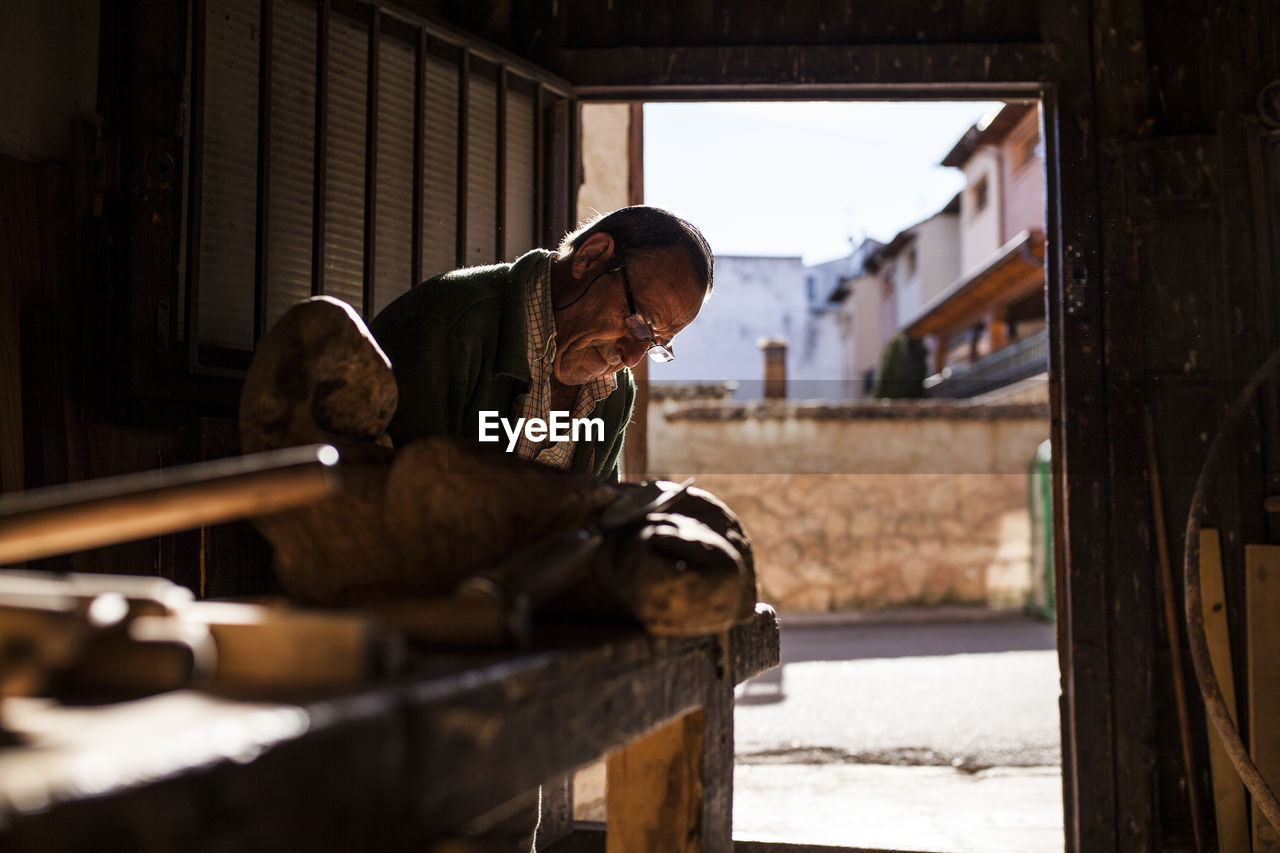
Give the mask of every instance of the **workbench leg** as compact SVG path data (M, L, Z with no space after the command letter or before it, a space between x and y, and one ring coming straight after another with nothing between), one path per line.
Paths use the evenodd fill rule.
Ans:
M573 831L573 775L569 774L551 779L541 786L540 815L538 822L537 842L539 849L549 846L566 837Z
M699 710L685 715L641 737L610 755L607 770L606 853L651 853L656 850L677 853L700 853L702 828L703 748L703 712Z
M732 849L732 802L734 757L733 720L733 686L728 673L728 636L719 638L717 659L703 707L668 723L609 755L607 770L606 852L616 853L731 853Z
M734 765L734 685L732 677L730 635L726 632L717 638L717 660L704 702L703 717L703 785L702 822L704 828L700 853L733 853L732 820Z

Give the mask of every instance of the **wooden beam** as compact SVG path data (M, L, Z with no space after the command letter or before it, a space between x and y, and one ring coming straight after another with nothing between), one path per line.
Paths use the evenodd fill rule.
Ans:
M647 428L650 394L648 359L644 359L631 371L637 388L631 423L628 427L623 452L623 475L626 479L637 480L643 479L648 473ZM627 205L644 204L644 188L643 103L629 103L627 142Z
M876 96L876 90L898 89L895 96L901 96L904 87L932 97L954 97L970 89L985 96L1020 97L1035 96L1040 82L1057 77L1058 47L1044 44L1010 43L1002 44L943 44L767 45L583 48L554 50L547 58L548 68L575 84L579 96L655 100L674 96L705 97L707 92L733 89L793 99L809 98L835 91L851 96Z

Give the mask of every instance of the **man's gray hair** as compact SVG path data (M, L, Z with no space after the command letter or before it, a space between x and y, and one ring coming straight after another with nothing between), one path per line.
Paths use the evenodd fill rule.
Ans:
M643 205L634 205L595 216L564 237L557 251L560 256L568 258L576 248L592 235L602 232L611 235L615 245L615 253L621 258L641 256L663 249L679 247L685 250L704 284L704 300L710 296L713 284L713 254L705 238L696 226L665 209Z

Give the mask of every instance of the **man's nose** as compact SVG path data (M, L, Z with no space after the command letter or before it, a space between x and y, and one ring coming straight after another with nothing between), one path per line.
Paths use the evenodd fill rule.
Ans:
M628 333L620 343L619 348L624 363L628 368L635 367L643 358L649 348L649 343L637 339Z

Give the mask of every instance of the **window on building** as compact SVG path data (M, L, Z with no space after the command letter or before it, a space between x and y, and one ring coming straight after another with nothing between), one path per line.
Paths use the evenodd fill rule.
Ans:
M985 210L988 204L988 181L987 176L982 175L969 190L970 194L971 206L972 211L975 215Z
M916 275L917 269L917 249L913 244L904 254L904 258L903 262L904 268L904 276L908 278L912 278Z
M1019 170L1031 163L1038 155L1040 139L1038 131L1019 141L1014 147L1013 166L1015 171Z

